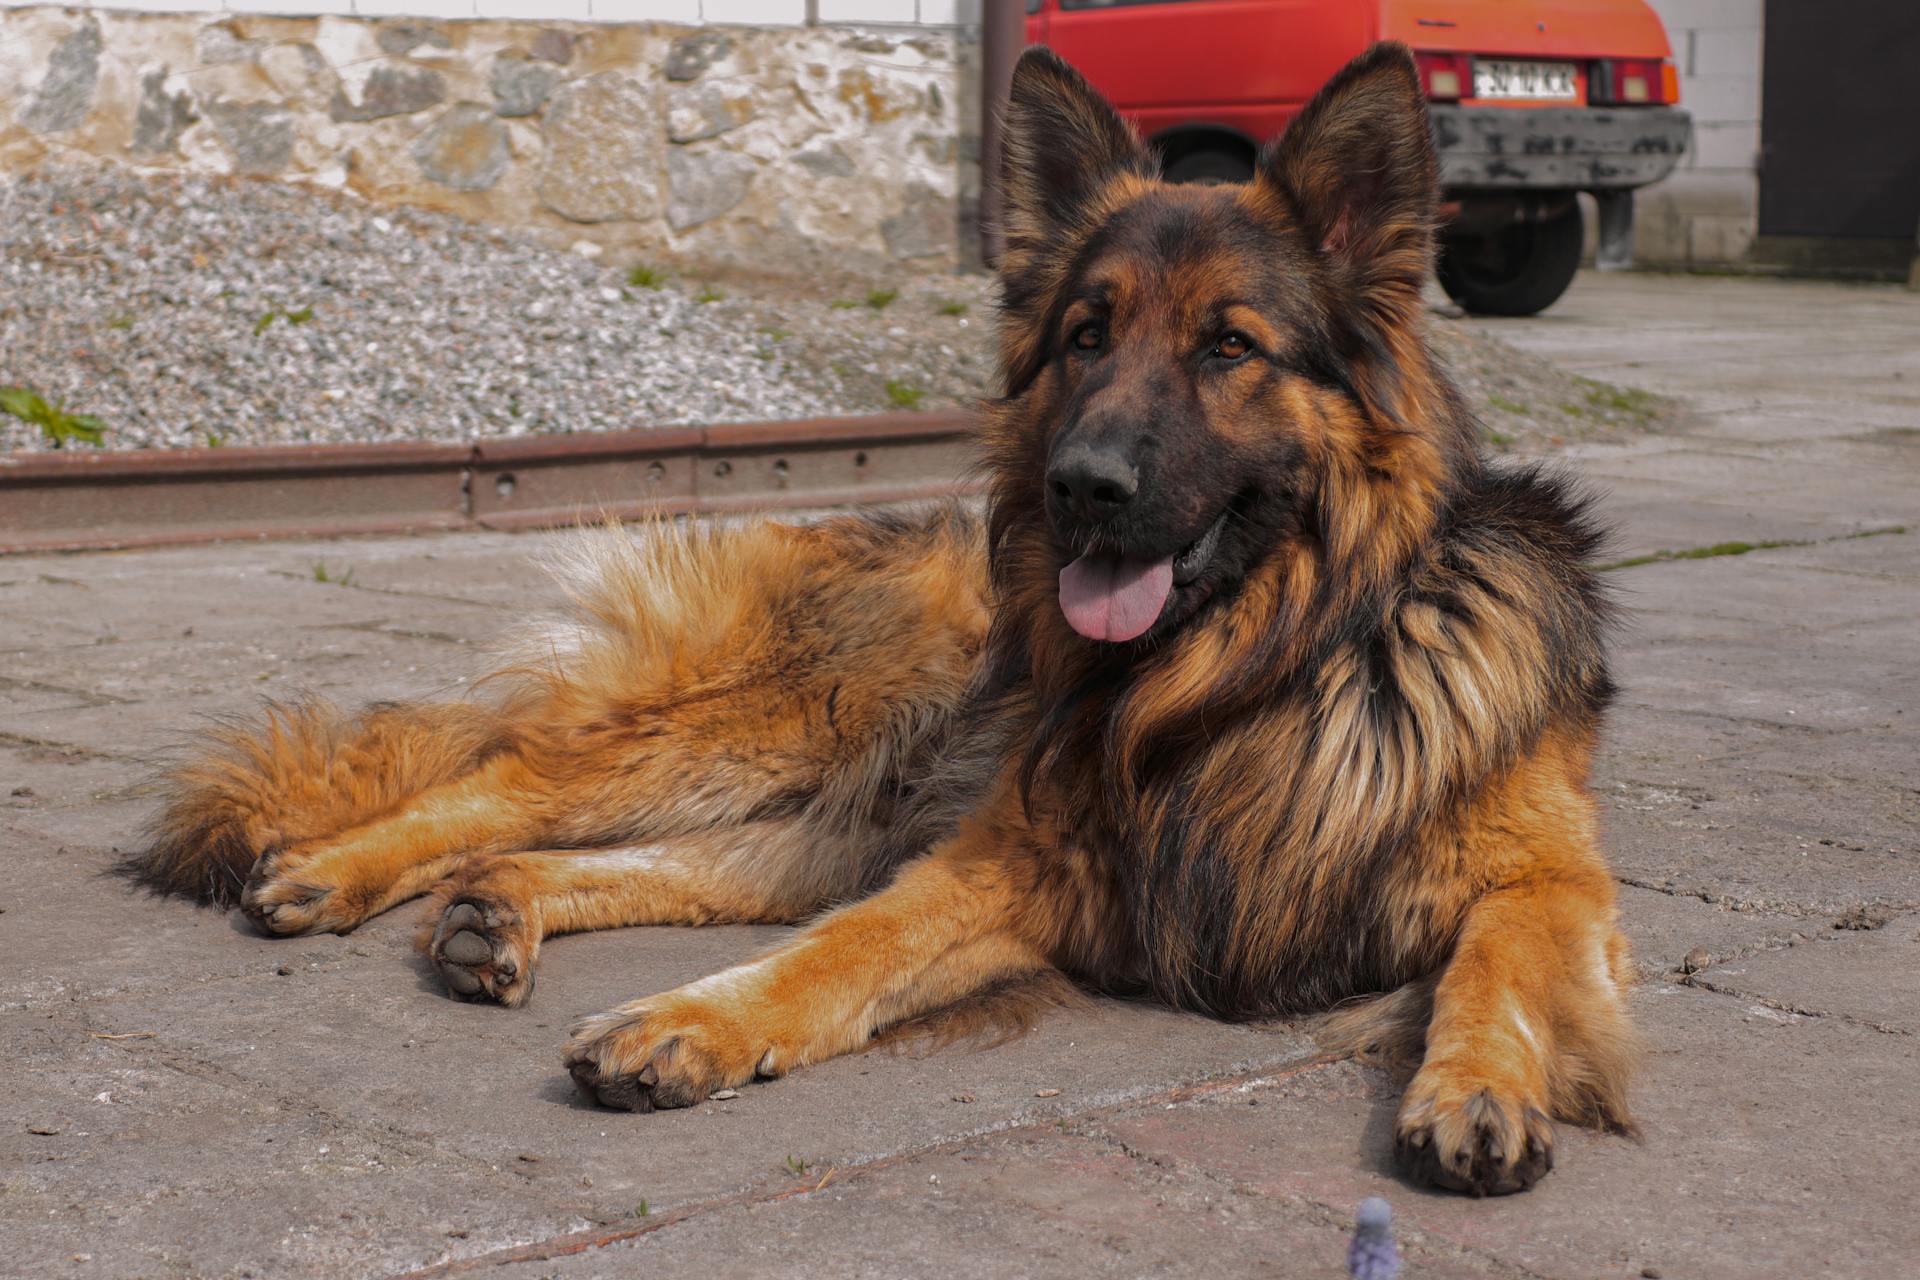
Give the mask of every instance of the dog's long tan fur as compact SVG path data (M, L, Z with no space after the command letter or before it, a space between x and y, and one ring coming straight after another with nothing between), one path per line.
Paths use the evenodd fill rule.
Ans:
M541 942L556 933L637 924L812 920L792 942L746 964L582 1022L565 1052L580 1087L607 1104L649 1111L861 1048L886 1030L1049 975L1237 1018L1341 1009L1328 1027L1351 1047L1408 1051L1417 1064L1397 1122L1398 1152L1411 1175L1478 1194L1522 1189L1551 1167L1552 1118L1625 1129L1632 1038L1621 1004L1629 967L1585 780L1608 684L1601 644L1607 609L1584 562L1595 544L1577 500L1546 475L1486 467L1465 409L1419 337L1419 291L1431 266L1435 166L1417 79L1404 49L1380 47L1337 76L1242 187L1171 188L1099 95L1044 50L1022 59L1010 114L1002 398L987 407L988 518L958 510L584 537L568 574L574 610L467 706L378 707L351 718L317 705L277 709L260 730L227 732L181 771L137 872L154 886L240 905L271 934L345 929L414 895L431 897L421 941L456 993L517 1006L530 998ZM1161 512L1141 536L1178 546L1214 523L1218 549L1141 642L1103 645L1074 632L1056 599L1062 565L1111 533L1075 529L1043 482L1060 439L1101 415L1149 413Z

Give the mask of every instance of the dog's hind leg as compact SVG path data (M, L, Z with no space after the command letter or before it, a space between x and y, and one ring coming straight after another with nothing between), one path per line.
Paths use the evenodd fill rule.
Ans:
M388 816L330 838L268 852L255 864L240 899L242 908L263 928L278 935L344 930L424 892L468 859L525 850L604 846L626 840L670 840L745 823L786 796L818 793L834 774L796 748L791 734L775 731L709 744L644 738L585 758L547 758L516 752L494 758L460 780L422 793ZM730 767L736 755L750 762L743 769Z
M600 849L513 853L469 858L431 891L418 942L455 996L519 1006L531 996L541 943L555 934L637 925L699 925L717 923L791 923L861 891L867 878L859 845L874 845L878 832L860 836L784 818L643 844Z
M167 802L150 826L144 848L122 861L120 871L147 887L225 906L237 902L256 859L270 850L332 836L388 813L420 793L462 777L510 745L511 723L494 708L468 703L374 705L350 716L323 702L313 701L270 705L257 725L228 724L205 736L196 753L168 772Z
M969 527L934 519L915 532L853 519L797 531L765 526L704 544L703 592L683 583L685 617L634 613L632 549L610 551L600 570L618 628L529 675L508 712L513 744L455 782L424 792L388 814L339 835L268 852L254 866L240 903L265 930L281 935L347 928L429 888L466 856L671 840L780 816L852 831L889 809L917 751L942 737L969 693L986 616L978 585L979 562L954 540Z

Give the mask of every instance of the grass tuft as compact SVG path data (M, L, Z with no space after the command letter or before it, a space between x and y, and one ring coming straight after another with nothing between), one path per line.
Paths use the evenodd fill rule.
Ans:
M890 380L884 385L885 393L890 403L895 407L908 410L918 409L926 394L924 390L901 380Z

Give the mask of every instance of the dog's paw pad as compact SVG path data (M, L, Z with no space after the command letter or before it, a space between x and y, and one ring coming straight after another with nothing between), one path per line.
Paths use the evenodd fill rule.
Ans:
M462 998L479 1001L493 1001L511 1006L521 1005L531 996L534 976L531 968L527 932L518 914L497 906L484 906L469 900L450 904L436 926L428 946L429 955L449 991Z

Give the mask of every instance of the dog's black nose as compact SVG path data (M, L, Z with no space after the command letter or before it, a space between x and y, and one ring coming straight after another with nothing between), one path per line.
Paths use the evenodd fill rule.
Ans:
M1091 523L1103 522L1113 517L1135 497L1138 491L1138 473L1131 461L1117 450L1072 441L1049 462L1047 484L1055 498L1072 514Z

